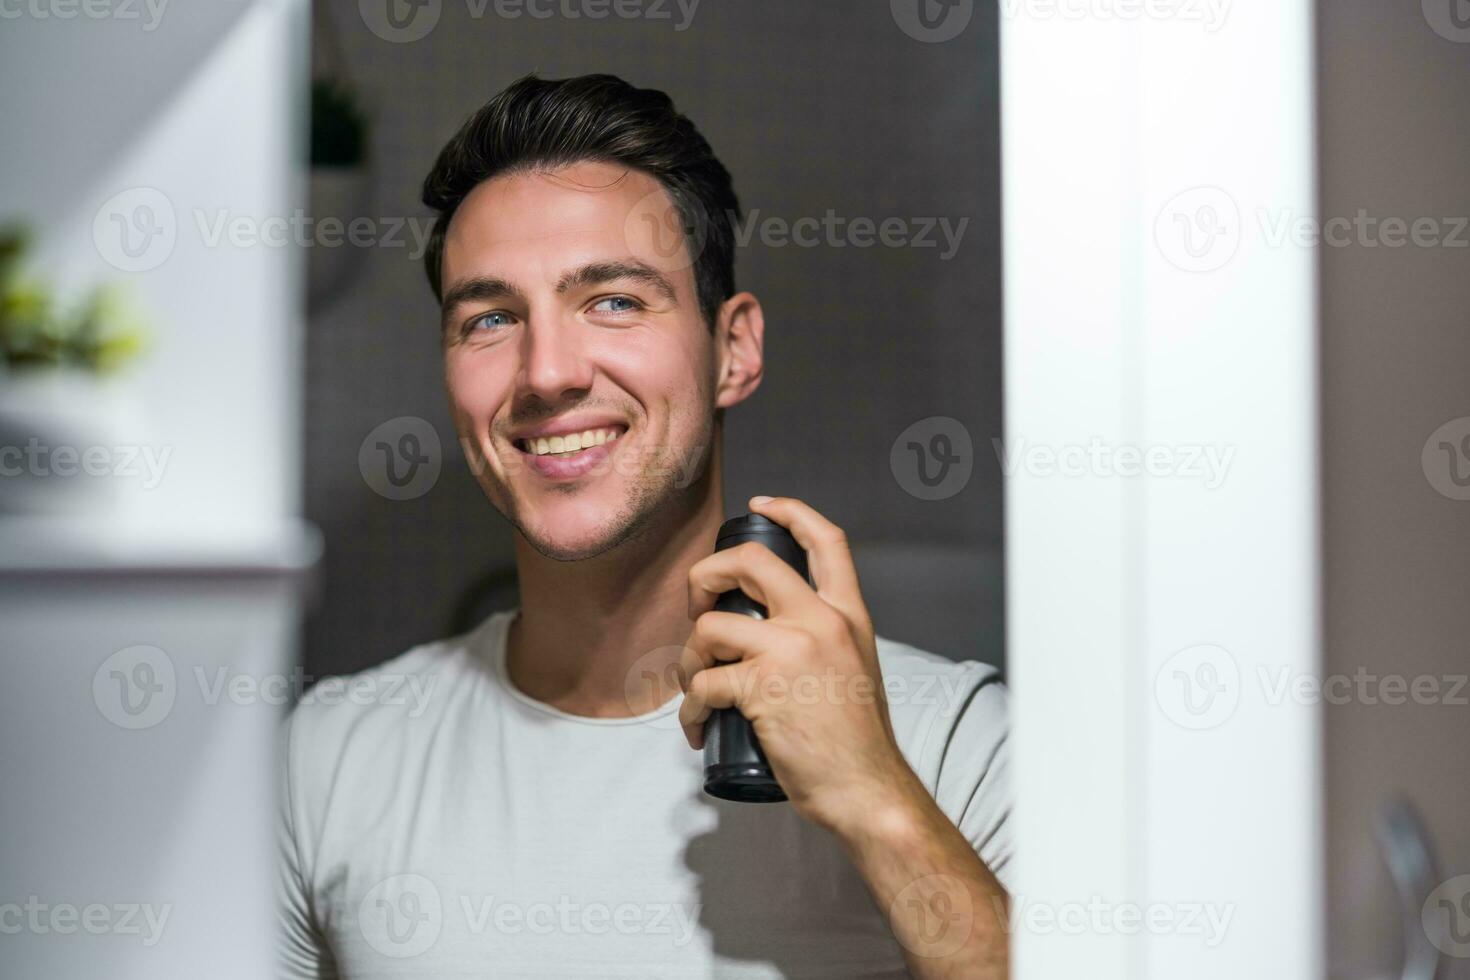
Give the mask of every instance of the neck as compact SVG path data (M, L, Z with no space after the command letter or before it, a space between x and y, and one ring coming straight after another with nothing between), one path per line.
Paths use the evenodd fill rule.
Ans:
M628 717L652 711L680 693L673 667L694 626L688 615L688 570L711 552L724 515L718 450L702 479L688 489L692 492L662 508L640 532L611 551L585 561L561 562L546 558L529 545L519 532L515 537L521 606L507 636L507 670L513 684L529 696L567 712L592 717Z

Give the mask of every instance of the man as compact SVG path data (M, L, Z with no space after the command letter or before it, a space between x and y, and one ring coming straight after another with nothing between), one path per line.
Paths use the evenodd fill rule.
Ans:
M439 303L446 386L459 439L488 498L514 527L521 604L462 636L423 646L349 680L324 681L295 711L286 734L281 835L287 971L293 976L702 977L1004 977L1008 966L1003 875L1010 855L1003 690L989 666L954 662L874 635L843 533L803 501L754 497L748 507L789 529L808 554L814 589L760 544L713 552L721 521L723 413L753 394L762 379L763 313L754 295L734 290L733 227L740 211L728 172L665 95L604 76L519 80L477 112L443 150L424 184L424 202L439 212L426 260ZM734 707L750 720L789 803L729 803L702 794L702 723L712 709ZM738 588L769 609L764 621L711 610L718 594ZM429 691L421 704L388 691Z

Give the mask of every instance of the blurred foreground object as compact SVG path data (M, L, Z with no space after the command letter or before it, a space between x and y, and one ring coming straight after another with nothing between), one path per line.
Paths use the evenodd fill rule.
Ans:
M112 448L141 424L126 392L115 384L111 376L142 351L147 333L115 282L97 286L80 298L67 303L45 280L27 277L22 270L31 235L18 224L0 231L0 351L4 357L0 382L0 513L50 513L106 510L118 504L118 481L112 478Z
M0 318L0 685L0 883L0 977L259 978L274 973L273 856L274 737L283 712L305 685L295 651L305 580L318 559L319 536L300 521L300 345L306 261L299 243L270 235L305 207L308 9L301 0L225 4L88 6L71 19L45 4L14 6L0 31L0 113L6 121L6 153L0 156L0 216L23 219L33 236L5 235ZM141 312L149 343L141 358L139 321L119 297Z

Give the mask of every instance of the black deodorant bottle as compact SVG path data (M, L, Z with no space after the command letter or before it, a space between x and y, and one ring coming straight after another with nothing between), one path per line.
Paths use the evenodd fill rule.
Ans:
M704 724L704 791L713 797L740 802L766 803L786 801L787 797L772 773L750 722L734 708L714 710ZM805 551L784 527L760 515L749 514L725 522L718 532L715 551L723 550L750 541L760 542L790 565L810 584ZM737 589L719 595L713 609L747 615L760 619L766 618L767 609Z

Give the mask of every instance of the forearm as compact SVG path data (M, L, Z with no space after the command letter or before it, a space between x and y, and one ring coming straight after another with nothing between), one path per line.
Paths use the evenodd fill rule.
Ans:
M941 810L915 774L904 785L887 789L882 800L862 809L852 826L835 831L901 946L914 980L996 980L1009 976L1008 897L1006 891L957 828Z

